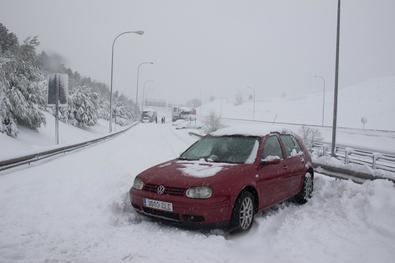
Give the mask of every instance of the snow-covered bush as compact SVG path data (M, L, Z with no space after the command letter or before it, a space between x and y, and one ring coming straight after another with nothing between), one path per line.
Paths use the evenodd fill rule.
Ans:
M70 94L67 107L60 107L60 114L59 118L63 121L71 124L78 127L86 127L93 126L97 123L98 115L98 106L97 104L98 98L97 94L93 92L89 92L89 90L84 87L80 87L73 90L72 94Z
M323 138L320 131L317 129L311 128L304 126L302 126L299 130L299 134L303 140L306 147L309 151L311 151L314 143L318 142L322 142Z
M113 116L115 118L115 122L119 125L121 126L125 126L131 124L132 121L137 119L137 114L136 114L138 110L131 105L127 106L129 105L126 102L122 101L117 101L114 109Z
M223 126L221 122L221 116L216 113L213 110L204 120L203 122L205 131L208 133L210 133L217 130Z

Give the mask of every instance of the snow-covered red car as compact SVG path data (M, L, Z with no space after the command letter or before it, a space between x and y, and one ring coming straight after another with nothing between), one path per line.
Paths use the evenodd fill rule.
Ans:
M276 132L263 133L240 132L229 129L225 129L202 138L181 154L179 158L158 165L148 169L137 176L130 191L131 204L137 212L149 216L186 224L212 226L228 226L232 229L244 231L249 229L253 222L255 214L259 211L291 198L301 203L305 203L312 196L314 173L311 158L300 138L290 133Z

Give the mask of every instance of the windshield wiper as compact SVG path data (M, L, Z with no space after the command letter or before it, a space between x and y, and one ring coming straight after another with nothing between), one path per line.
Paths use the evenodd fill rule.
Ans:
M207 156L203 157L202 158L207 162L214 162L214 160L213 160Z
M176 159L181 160L194 161L198 160L199 159L195 159L183 157L179 157Z

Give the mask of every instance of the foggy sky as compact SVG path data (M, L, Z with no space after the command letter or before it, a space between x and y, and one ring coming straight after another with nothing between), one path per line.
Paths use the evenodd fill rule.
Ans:
M337 0L256 0L252 1L208 0L170 0L162 1L140 0L111 1L51 0L0 0L0 22L4 24L22 40L29 36L38 35L41 43L40 49L59 53L67 59L67 65L83 74L108 84L110 79L111 43L117 33L128 30L145 30L144 36L125 35L117 41L115 54L114 89L123 92L134 100L136 89L136 71L138 63L152 60L156 65L144 65L141 77L141 87L147 80L146 91L147 97L158 98L179 102L195 97L206 100L210 95L232 99L237 92L241 92L247 96L251 91L247 86L256 88L257 101L285 93L289 96L321 91L322 82L313 75L321 75L326 79L328 92L332 96L334 77L336 21ZM371 79L395 75L395 15L395 0L342 0L342 18L340 72L340 88Z

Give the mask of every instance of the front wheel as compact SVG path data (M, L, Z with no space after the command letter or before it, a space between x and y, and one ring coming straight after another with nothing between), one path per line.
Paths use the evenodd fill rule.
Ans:
M255 211L255 207L254 198L253 194L247 191L243 191L240 195L236 201L235 204L232 214L231 225L232 230L239 231L246 231L250 229L253 223Z
M296 202L300 203L301 204L305 204L312 196L312 194L314 186L314 179L313 175L309 172L307 172L304 177L304 180L302 188L299 193L295 196Z

